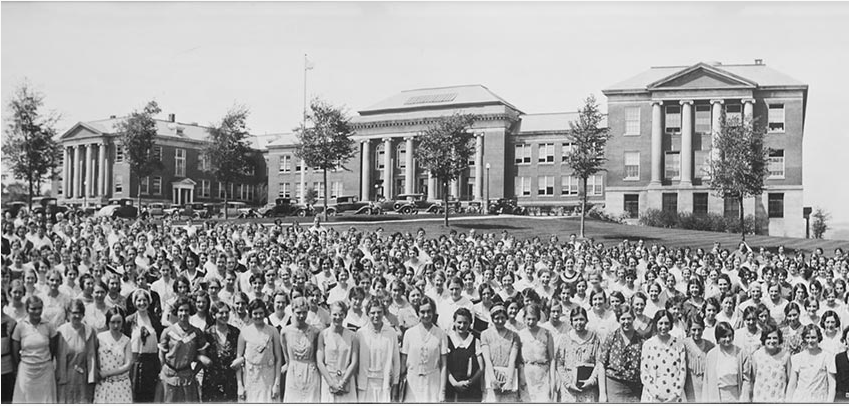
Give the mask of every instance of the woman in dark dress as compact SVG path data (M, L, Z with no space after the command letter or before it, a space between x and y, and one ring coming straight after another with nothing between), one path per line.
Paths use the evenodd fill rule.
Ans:
M207 328L205 332L208 344L207 355L212 363L206 368L202 388L202 401L206 403L235 402L238 396L237 371L242 365L236 359L239 329L228 324L230 309L228 305L222 302L217 302L211 306L210 312L216 322Z
M454 314L454 329L449 332L447 363L448 375L448 385L446 385L446 402L480 403L483 397L481 381L483 372L483 355L480 341L472 335L470 331L473 318L471 312L465 308L458 308Z
M163 330L159 316L152 313L153 306L150 292L139 288L128 298L135 312L128 316L124 325L124 334L130 338L131 344L131 350L135 357L135 361L130 371L133 393L134 403L150 403L156 400L156 390L158 386L161 367L158 355L157 340Z

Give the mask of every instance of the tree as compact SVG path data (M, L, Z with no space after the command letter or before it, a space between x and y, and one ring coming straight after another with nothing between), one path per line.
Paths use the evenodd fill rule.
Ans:
M812 228L813 238L818 239L822 239L825 233L829 227L827 223L830 218L830 214L821 208L817 208L813 216L814 220L811 226Z
M137 198L139 210L141 210L141 193L142 179L163 168L159 155L153 153L155 141L157 134L157 125L154 116L160 113L161 109L155 101L149 101L141 111L136 110L117 124L117 134L123 149L125 159L129 165L130 173L135 175L138 180Z
M744 213L743 200L748 197L752 197L762 194L764 187L764 180L768 172L768 150L764 145L764 137L767 129L755 118L745 117L742 122L736 118L728 119L723 111L720 121L720 127L717 131L714 138L715 142L714 148L718 148L719 154L714 155L710 162L710 186L716 195L724 199L730 198L738 200L742 239L745 240Z
M314 188L310 187L305 190L304 195L304 201L309 205L314 205L317 200L318 196L318 193Z
M451 116L441 118L419 135L419 146L415 150L415 156L420 166L426 170L438 180L443 194L444 212L444 226L448 227L449 208L448 203L448 186L450 181L456 180L463 171L468 168L468 161L474 152L474 134L469 131L476 119L475 115L455 113Z
M570 122L570 132L568 137L572 144L572 149L564 157L566 163L572 169L573 175L581 179L582 183L581 200L582 204L580 228L580 236L584 239L586 210L588 194L587 190L588 178L604 170L603 166L607 159L604 156L605 145L611 136L608 128L600 127L603 116L599 110L596 98L592 94L585 99L584 106L579 109L579 115L577 121Z
M20 182L14 182L7 185L3 184L2 196L2 200L3 204L13 201L20 201L25 199L27 195L27 185Z
M324 197L324 220L327 221L328 213L328 192L327 171L340 168L345 169L342 163L353 157L355 153L355 143L351 138L354 132L350 124L350 120L341 109L319 99L315 97L310 104L310 117L313 127L307 128L305 123L295 131L300 142L295 154L299 158L303 159L307 167L317 168L323 171Z
M209 143L203 152L210 165L211 171L225 188L224 198L225 208L227 206L229 185L244 176L255 163L248 157L252 152L247 140L249 134L247 129L246 120L249 114L249 110L243 106L236 105L229 110L219 123L210 125L208 138ZM225 219L228 218L226 208L225 210Z
M28 186L28 208L32 211L32 198L35 189L39 189L42 181L53 178L58 174L59 163L62 158L62 147L56 139L57 132L54 126L60 117L53 112L44 117L39 110L43 105L44 95L31 89L29 84L25 82L18 87L8 105L10 112L9 123L5 132L6 136L3 142L2 149L4 159L16 178L25 180Z

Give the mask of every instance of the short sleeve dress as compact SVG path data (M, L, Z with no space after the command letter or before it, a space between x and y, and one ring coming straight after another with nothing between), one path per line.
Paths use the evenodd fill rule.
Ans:
M436 402L441 378L439 365L441 356L448 353L447 335L438 326L433 325L427 330L421 323L414 326L405 332L403 342L400 353L406 355L407 377L407 387L404 402L426 403Z
M598 403L599 391L597 384L581 391L572 391L566 387L566 382L576 382L578 367L589 367L594 368L597 362L601 344L599 336L590 330L582 339L573 329L558 338L555 348L556 371L558 378L560 402L569 403Z
M645 342L642 349L640 372L643 387L641 403L652 403L675 399L681 402L684 398L684 385L687 373L686 362L686 351L683 339L672 336L664 343L658 336L654 336Z
M129 371L116 375L110 376L100 380L95 387L94 398L94 403L132 403L132 385L130 380ZM98 356L99 366L101 370L112 370L123 366L127 361L125 358L127 346L130 344L130 339L126 336L122 334L118 340L114 339L110 331L106 331L97 335L98 345Z
M520 342L517 333L509 329L505 328L500 332L493 326L485 330L481 335L481 342L482 348L488 348L493 368L497 374L504 376L509 365L509 355L514 348L517 352L520 350ZM488 383L484 386L488 387L484 398L496 403L514 403L518 402L518 391L507 391L499 392L492 390L493 385ZM518 374L514 373L512 379L513 387L518 387Z
M782 349L776 355L771 355L762 347L755 351L752 356L750 376L753 383L753 387L752 402L761 403L783 403L789 378L787 374L791 356L787 351Z
M797 386L793 394L792 399L787 399L787 402L798 403L823 403L832 402L834 399L827 399L828 387L828 374L836 374L835 359L835 355L827 351L820 350L817 354L812 355L805 351L792 356L791 360L792 372L798 374Z
M206 346L206 339L204 333L197 327L190 325L184 330L178 323L170 326L163 331L160 340L160 350L165 352L165 360L160 375L163 391L163 403L174 403L199 402L198 384L191 366L192 362L196 361L199 352L204 350Z
M290 325L282 329L282 334L286 344L285 348L288 357L287 372L283 402L288 403L315 403L320 401L320 395L321 379L316 362L317 342L320 331L313 325L309 324L303 329L299 329L294 325Z

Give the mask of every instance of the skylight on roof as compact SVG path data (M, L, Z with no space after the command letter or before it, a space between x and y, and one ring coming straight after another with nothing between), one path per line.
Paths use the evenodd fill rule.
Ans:
M408 99L403 103L406 105L424 104L435 103L440 103L453 101L458 95L458 93L445 93L443 94L436 94L416 96L412 97Z

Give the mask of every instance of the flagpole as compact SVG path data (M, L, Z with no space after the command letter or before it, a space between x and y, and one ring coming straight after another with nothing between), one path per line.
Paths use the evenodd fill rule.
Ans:
M308 64L307 54L305 52L304 57L304 81L303 104L303 122L304 128L306 125L306 112L307 92L307 74L308 68L307 64Z
M305 52L304 57L304 83L303 98L302 127L302 131L306 131L306 112L307 90L307 80L308 62L307 55ZM299 203L303 206L306 202L306 198L305 193L306 189L305 182L305 176L306 170L305 163L303 159L301 159L300 194Z

